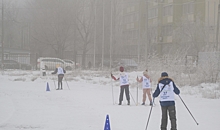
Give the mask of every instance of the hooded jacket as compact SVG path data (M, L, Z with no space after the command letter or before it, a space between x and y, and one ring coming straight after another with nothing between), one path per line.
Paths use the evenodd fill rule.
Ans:
M153 92L153 96L154 98L160 95L161 93L162 90L163 92L164 87L168 87L166 85L170 84L172 81L173 91L174 93L178 95L179 93L180 95L180 91L176 86L172 79L167 77L161 77L158 81L157 87L154 93ZM175 101L174 100L172 101L162 101L161 99L160 104L162 106L170 106L175 105ZM160 86L162 84L163 86L160 90Z

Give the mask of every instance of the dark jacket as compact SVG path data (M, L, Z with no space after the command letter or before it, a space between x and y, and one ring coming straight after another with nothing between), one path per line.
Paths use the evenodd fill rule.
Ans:
M155 99L158 95L159 97L160 92L161 92L159 88L159 83L163 84L165 86L171 82L172 80L173 84L174 90L173 92L178 95L179 93L180 95L180 91L176 86L173 80L167 77L163 77L159 79L156 90L155 91L153 94L153 96ZM175 105L175 102L173 101L160 101L160 105L163 106L170 106Z
M57 74L58 70L58 68L56 68L54 72L50 73L53 74ZM64 73L66 73L66 71L62 68Z

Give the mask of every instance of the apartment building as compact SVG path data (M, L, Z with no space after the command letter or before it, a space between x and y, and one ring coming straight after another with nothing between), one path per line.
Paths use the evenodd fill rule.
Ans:
M144 0L124 0L123 3L123 39L125 47L124 50L124 54L133 56L140 55L142 46L143 46L140 39L141 35L145 30L145 17L144 13L146 13L146 1Z
M203 47L203 41L207 43L214 44L216 37L217 20L217 16L219 0L147 0L148 10L148 28L149 38L150 44L149 42L150 47L149 51L155 51L161 55L166 54L172 52L171 50L176 50L179 46L178 41L174 34L177 29L182 27L184 24L188 23L194 27L193 23L200 21L201 24L198 26L203 26L203 28L207 28L207 34L208 40L204 41L201 37L195 36L194 41L192 40L190 41L195 43L193 44L198 44L202 46L195 46L196 50L191 50L191 52L197 51ZM200 28L196 30L201 31Z

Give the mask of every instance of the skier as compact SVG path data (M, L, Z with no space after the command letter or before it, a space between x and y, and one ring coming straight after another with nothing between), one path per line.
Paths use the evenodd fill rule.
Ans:
M148 70L145 70L143 73L143 75L140 79L137 77L136 81L141 83L142 81L143 95L143 100L142 98L143 103L140 105L145 105L146 97L146 93L148 96L148 98L150 102L150 105L153 105L152 101L151 92L151 82L152 82L148 74Z
M56 65L56 67L55 71L50 74L58 74L58 86L57 90L59 90L60 88L61 85L61 89L62 91L62 81L64 76L64 72L65 73L67 72L61 67L59 66L61 65Z
M46 76L46 64L45 66L43 62L41 62L40 65L40 71L42 76Z
M128 102L127 101L127 105L130 105L130 101L129 88L129 84L128 77L127 73L124 72L124 67L121 66L119 69L120 71L120 73L117 79L116 79L115 75L114 77L112 73L111 76L114 80L120 80L120 89L119 104L117 105L121 105L123 100L124 90L125 92L126 98Z
M167 122L168 118L167 113L169 113L169 115L171 123L171 130L177 130L176 117L176 115L174 93L178 95L180 94L180 91L176 86L174 82L171 78L169 78L167 73L166 72L162 72L164 73L161 73L161 77L158 81L157 87L154 93L153 94L153 98L156 98L159 94L160 96L160 102L162 113L161 126L161 130L167 130Z
M46 65L44 65L42 69L42 75L45 76L46 76Z

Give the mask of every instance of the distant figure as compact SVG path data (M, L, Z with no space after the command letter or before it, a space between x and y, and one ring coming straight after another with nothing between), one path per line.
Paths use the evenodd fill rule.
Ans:
M140 80L137 76L137 82L142 82L143 94L143 100L142 105L145 105L146 97L146 93L148 96L148 98L150 102L150 105L153 105L152 101L151 92L151 80L148 74L148 72L146 69L143 73L143 75Z
M89 60L88 64L88 68L89 70L92 66L92 64Z
M44 67L42 69L43 76L46 76L46 65L44 65Z
M125 92L126 98L128 102L127 101L127 105L130 105L130 101L129 88L129 81L127 73L124 72L124 67L121 66L119 69L120 70L120 74L119 74L118 78L115 78L112 73L111 76L114 80L120 80L120 89L119 104L117 105L121 105L123 100L124 90Z
M66 72L63 68L58 65L56 65L56 67L55 71L50 74L58 74L58 86L57 90L59 90L60 88L61 85L61 89L62 91L62 81L64 76L64 72L65 74Z
M46 65L44 65L41 61L40 68L40 69L42 76L46 76Z
M168 114L169 112L169 118L171 122L171 130L177 130L176 118L176 114L175 103L174 94L180 95L180 91L176 86L174 82L171 78L169 78L167 73L166 72L162 72L164 73L161 73L161 76L158 81L157 87L154 93L153 94L153 98L155 98L160 95L160 102L162 113L161 126L161 130L167 130Z

